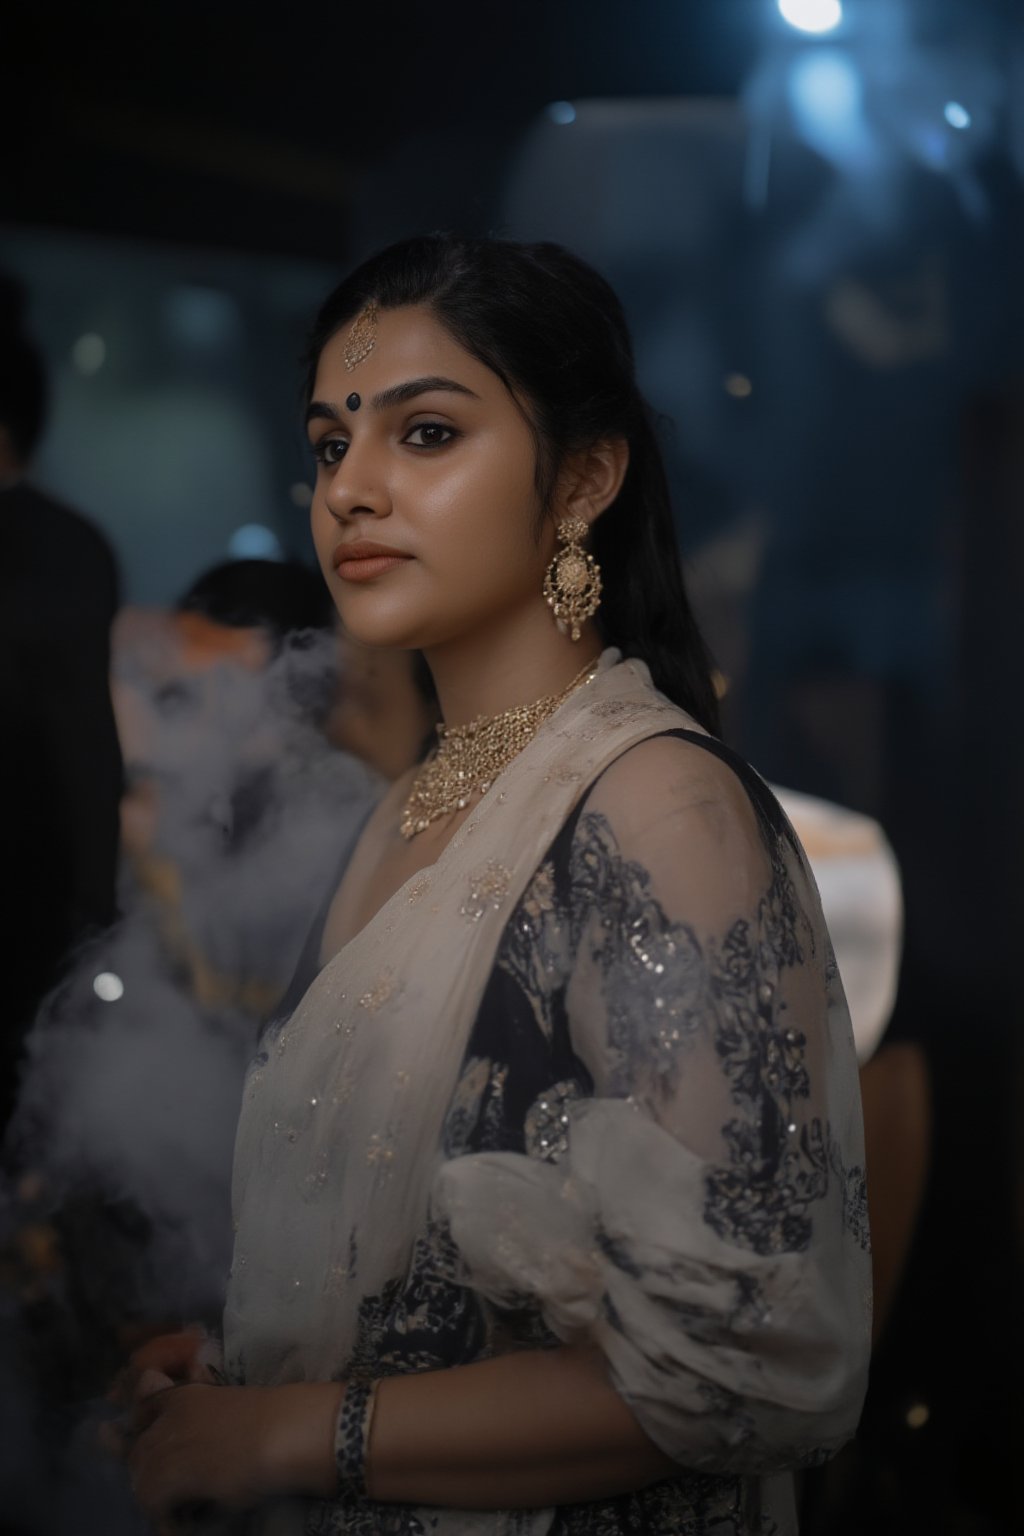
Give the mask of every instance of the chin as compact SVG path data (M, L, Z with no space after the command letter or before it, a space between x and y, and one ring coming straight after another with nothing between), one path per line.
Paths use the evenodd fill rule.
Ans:
M335 599L345 632L357 643L374 648L425 651L465 639L474 634L485 637L493 625L496 615L505 611L499 601L490 610L475 604L470 608L453 603L447 606L395 601L392 596L367 591L362 593L341 592Z
M345 634L358 644L373 648L403 650L421 649L426 642L424 637L431 626L416 623L406 616L359 611L358 605L343 603L337 606Z

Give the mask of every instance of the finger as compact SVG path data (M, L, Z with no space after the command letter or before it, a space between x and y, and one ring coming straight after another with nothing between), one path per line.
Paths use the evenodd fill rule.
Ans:
M154 1387L146 1394L137 1398L133 1409L131 1428L134 1435L139 1438L156 1422L169 1407L176 1384L164 1377L162 1386Z
M135 1402L139 1403L154 1395L162 1392L175 1385L173 1378L166 1373L153 1369L146 1369L140 1373L135 1386L134 1397Z
M207 1365L194 1360L189 1366L186 1378L189 1384L220 1385L216 1372Z
M197 1329L187 1329L173 1333L165 1333L148 1340L133 1351L128 1362L138 1370L157 1369L173 1377L184 1376L203 1340L203 1334Z
M155 1370L175 1381L193 1380L190 1370L205 1336L199 1330L195 1328L171 1334L165 1333L146 1341L131 1353L128 1363L115 1376L105 1396L116 1404L129 1404L135 1399L140 1378L145 1370Z
M112 1380L106 1394L106 1400L118 1405L124 1405L131 1402L139 1373L132 1366L126 1366L119 1370Z
M98 1425L95 1437L95 1443L100 1450L117 1458L123 1460L126 1455L130 1441L122 1422L115 1420L108 1420Z

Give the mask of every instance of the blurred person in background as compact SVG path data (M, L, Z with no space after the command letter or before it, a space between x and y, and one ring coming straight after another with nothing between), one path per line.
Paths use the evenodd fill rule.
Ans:
M429 669L420 652L366 647L342 632L337 693L326 725L329 738L337 745L362 759L392 783L408 771L432 744L439 717L438 701Z
M268 1017L291 976L312 920L373 800L374 775L327 737L332 698L339 685L334 610L318 574L295 562L247 560L224 563L202 574L182 596L171 615L128 609L115 627L114 699L129 785L122 803L122 836L126 855L124 904L148 903L170 953L176 956L200 1005L242 1007L256 1026Z
M118 568L105 538L89 521L30 483L31 462L46 421L48 390L41 357L23 325L24 293L16 281L0 274L0 701L5 737L0 770L5 882L9 897L4 925L4 1018L0 1039L0 1128L11 1113L23 1036L45 994L53 987L69 954L89 935L114 920L121 764L109 688L110 630L118 604Z
M76 1455L76 1425L86 1424L127 1349L185 1316L199 1329L219 1321L231 1248L229 1189L232 1145L245 1066L293 971L307 932L336 884L338 870L378 794L378 778L323 734L338 671L334 608L319 574L293 562L228 562L200 575L170 613L125 609L115 623L114 695L128 781L122 805L123 847L119 920L83 948L36 1016L7 1150L16 1175L0 1232L0 1266L24 1378L18 1394L27 1432L47 1470L27 1500L45 1528L63 1529L64 1510L85 1499L100 1530L131 1530L117 1491Z

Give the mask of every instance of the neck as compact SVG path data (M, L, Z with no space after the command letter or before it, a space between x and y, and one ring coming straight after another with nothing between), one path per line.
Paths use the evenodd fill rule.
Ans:
M565 689L580 670L601 654L602 642L593 623L585 625L577 644L558 632L547 609L517 624L499 626L487 633L475 632L424 652L436 685L444 723L450 727L465 725L482 716L494 716L517 705L527 704Z

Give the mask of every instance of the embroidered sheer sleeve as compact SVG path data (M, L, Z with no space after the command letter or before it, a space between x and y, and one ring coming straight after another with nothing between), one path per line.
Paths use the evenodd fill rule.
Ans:
M435 1190L471 1284L500 1306L539 1302L548 1325L564 1340L588 1338L602 1348L614 1383L651 1439L682 1466L709 1472L765 1472L822 1460L854 1433L866 1381L870 1303L870 1271L858 1089L852 1033L816 891L779 807L754 774L746 784L713 750L667 735L645 741L622 756L592 787L577 818L563 883L564 1009L585 1087L544 1105L558 1120L544 1135L525 1134L529 1154L478 1154L444 1164Z

